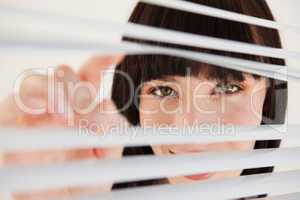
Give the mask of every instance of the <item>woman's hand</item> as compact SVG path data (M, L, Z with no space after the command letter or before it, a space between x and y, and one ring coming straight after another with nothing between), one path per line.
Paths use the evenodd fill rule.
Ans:
M19 127L31 127L48 125L55 126L62 126L75 125L78 120L98 117L100 113L99 111L107 109L113 109L114 105L113 103L107 100L97 105L93 103L101 81L100 79L101 73L105 71L110 65L118 63L122 58L121 56L117 57L109 56L103 57L95 56L88 60L80 69L78 73L76 73L68 66L64 65L58 66L51 74L50 72L46 75L36 74L32 74L23 80L19 87L18 93L10 96L0 104L0 126ZM46 108L43 113L35 114L37 113L24 112L29 109L34 111ZM86 109L90 106L95 109ZM16 99L19 99L20 103L16 102Z
M87 61L76 74L70 67L63 65L54 70L52 74L42 75L32 75L25 79L20 86L19 93L17 94L21 104L17 102L15 96L12 95L0 104L0 125L7 127L33 128L36 127L67 127L88 128L97 126L102 128L93 131L102 132L109 129L112 126L119 125L122 123L128 125L126 119L119 115L117 110L112 102L108 100L98 103L94 103L95 98L99 89L101 72L105 71L109 65L116 64L121 61L122 57L108 56L104 57L96 56ZM0 166L11 165L26 165L52 163L93 158L102 158L106 157L115 158L120 158L122 154L122 147L110 149L76 149L65 151L54 150L45 152L19 152L0 155ZM30 199L38 197L45 197L49 198L64 197L74 194L91 193L97 191L110 190L111 184L108 186L96 186L85 188L67 188L48 191L44 191L28 194L18 194L14 197L18 199ZM28 112L28 108L33 110L44 109L44 111L38 114ZM25 106L27 111L21 107ZM110 111L108 115L105 111Z

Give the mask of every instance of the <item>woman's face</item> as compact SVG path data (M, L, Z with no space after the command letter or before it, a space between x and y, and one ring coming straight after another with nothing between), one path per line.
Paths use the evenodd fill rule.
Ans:
M245 74L245 80L241 82L232 80L224 81L213 80L207 79L202 76L197 77L191 76L181 77L183 76L166 76L163 78L147 82L142 86L140 98L140 122L142 127L175 127L210 125L259 125L261 122L263 106L267 90L268 80L264 78L255 79L252 75ZM156 155L182 154L189 153L212 151L245 150L253 149L254 145L254 140L247 142L232 142L209 144L177 145L170 145L152 146ZM185 181L212 179L234 176L239 176L242 171L228 171L226 172L208 173L182 177L169 178L170 183L187 182Z

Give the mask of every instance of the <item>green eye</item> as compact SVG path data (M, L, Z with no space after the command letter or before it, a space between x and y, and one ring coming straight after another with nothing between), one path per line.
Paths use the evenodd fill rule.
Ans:
M239 86L235 84L229 83L219 83L215 88L213 94L233 94L238 92L242 90L243 89Z
M156 96L163 97L175 97L177 96L177 92L170 87L166 86L160 86L156 88L155 88L151 91L151 95L152 94Z

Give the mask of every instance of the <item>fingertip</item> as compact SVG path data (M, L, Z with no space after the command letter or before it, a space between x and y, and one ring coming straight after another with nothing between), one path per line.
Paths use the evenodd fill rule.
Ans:
M118 55L109 55L105 56L101 55L102 56L97 55L93 56L84 63L80 69L78 73L80 77L80 79L86 81L90 81L95 82L95 83L99 81L101 72L105 71L105 70L109 69L109 67L115 64L115 65L121 62L121 61L124 57L124 56L120 54Z
M75 71L69 66L67 65L61 64L63 65L59 65L55 70L54 74L56 79L59 80L66 82L67 81L76 81L77 79Z

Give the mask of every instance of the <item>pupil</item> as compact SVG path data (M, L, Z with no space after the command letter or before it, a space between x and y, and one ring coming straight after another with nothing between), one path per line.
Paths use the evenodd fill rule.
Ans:
M170 89L165 87L165 89L164 87L162 91L164 95L169 95L170 93Z

